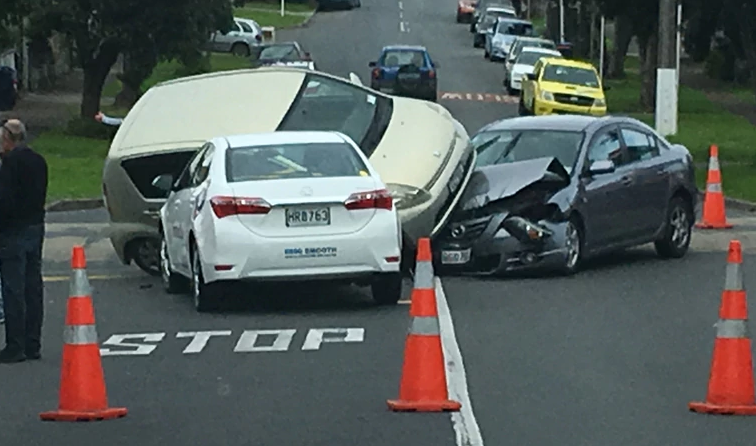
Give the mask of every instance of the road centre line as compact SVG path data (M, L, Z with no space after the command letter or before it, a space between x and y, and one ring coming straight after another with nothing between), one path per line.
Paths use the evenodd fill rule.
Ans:
M403 2L401 1L399 1L398 4L400 10L404 9L403 8Z
M455 336L452 318L440 278L436 277L436 293L440 331L446 366L447 385L450 399L458 401L462 404L461 411L451 413L451 419L456 438L457 446L484 446L479 426L474 415L467 385L467 381L461 352Z

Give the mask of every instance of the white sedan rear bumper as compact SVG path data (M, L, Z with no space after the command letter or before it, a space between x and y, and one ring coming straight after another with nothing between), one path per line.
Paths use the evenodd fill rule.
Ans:
M322 280L342 278L346 279L367 277L380 273L392 273L400 271L401 242L398 223L392 226L390 218L375 219L363 229L354 233L330 236L296 237L262 237L237 224L220 224L215 233L223 234L217 238L215 234L198 241L205 282L224 280Z

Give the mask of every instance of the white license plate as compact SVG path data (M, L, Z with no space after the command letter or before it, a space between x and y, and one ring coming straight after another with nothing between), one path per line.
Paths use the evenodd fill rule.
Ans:
M330 208L326 207L320 208L289 208L285 209L286 227L326 226L331 225L331 219Z
M442 251L441 256L441 263L444 264L458 265L459 264L465 264L469 262L471 257L471 249L465 249L467 250Z

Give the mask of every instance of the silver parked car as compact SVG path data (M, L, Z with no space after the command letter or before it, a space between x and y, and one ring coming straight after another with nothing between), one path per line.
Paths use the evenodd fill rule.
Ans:
M234 22L230 31L225 34L219 31L212 34L208 43L209 51L231 53L235 55L243 57L249 56L252 52L252 48L261 43L263 39L261 27L252 19L234 18Z
M671 144L644 123L628 117L596 117L569 115L508 118L482 128L472 140L477 152L476 169L455 213L434 244L434 259L440 270L489 274L534 267L552 267L569 274L577 271L585 258L599 253L654 242L657 253L662 257L677 258L684 256L690 244L697 192L691 155L684 146Z

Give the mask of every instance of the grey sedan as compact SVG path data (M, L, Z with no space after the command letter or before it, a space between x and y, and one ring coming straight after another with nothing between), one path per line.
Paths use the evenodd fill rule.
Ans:
M670 143L645 124L632 118L553 115L499 120L481 129L472 140L477 152L477 167L453 217L434 242L434 261L440 271L485 273L490 274L535 267L550 267L567 274L576 273L584 259L605 252L653 242L659 256L669 258L684 257L690 244L697 192L691 155L685 147Z

